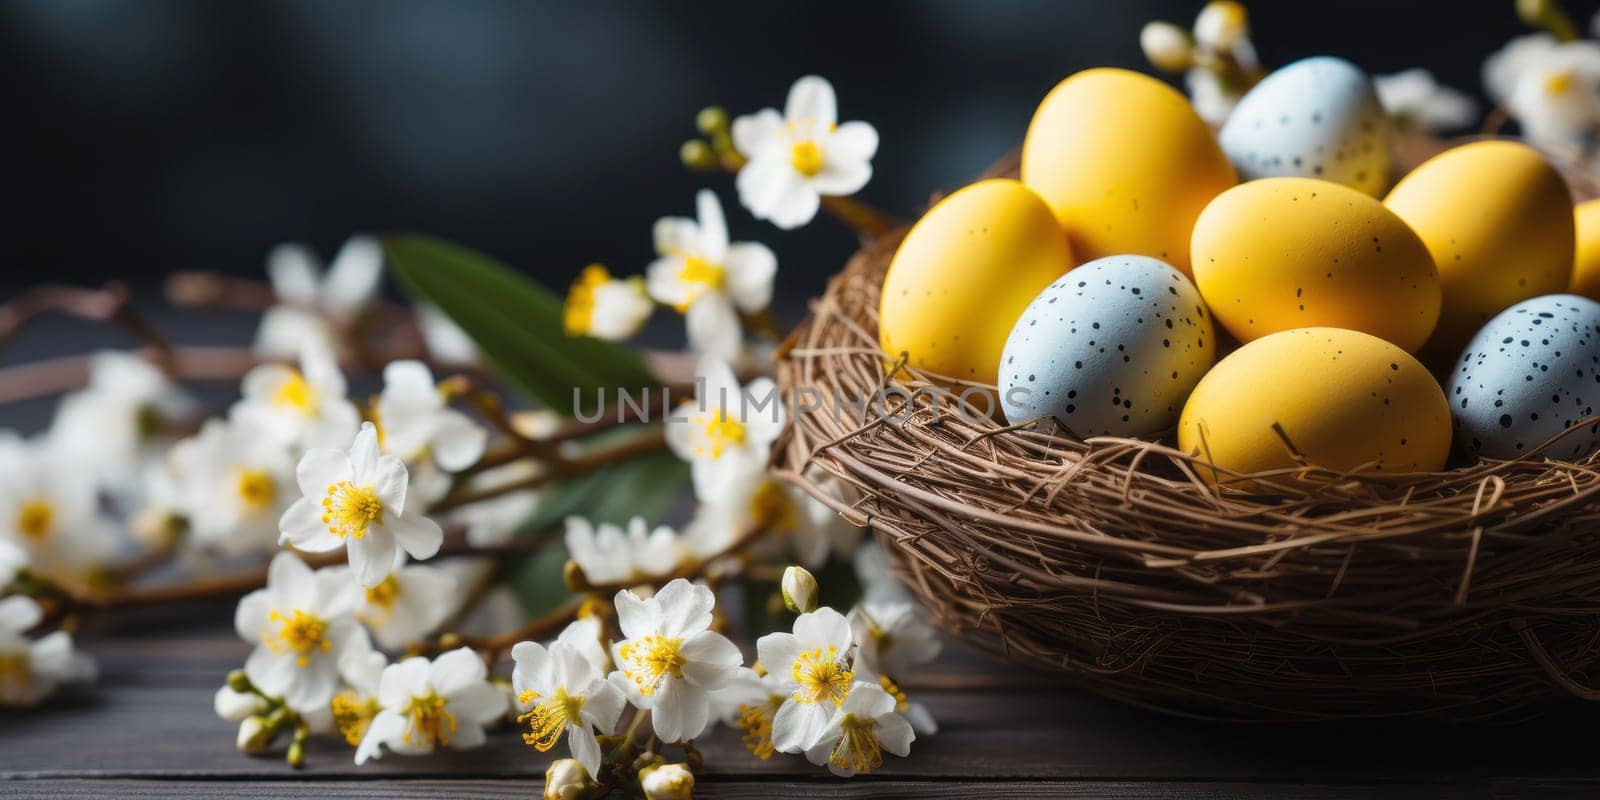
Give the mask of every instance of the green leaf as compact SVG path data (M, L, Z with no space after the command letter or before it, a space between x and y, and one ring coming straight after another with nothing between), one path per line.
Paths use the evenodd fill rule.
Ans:
M473 340L487 365L500 377L554 411L574 416L575 389L586 410L592 410L598 392L604 390L609 402L614 402L618 390L637 391L660 384L633 350L622 345L593 338L567 336L564 329L562 299L487 255L423 234L386 235L382 240L387 263L409 295L437 306Z

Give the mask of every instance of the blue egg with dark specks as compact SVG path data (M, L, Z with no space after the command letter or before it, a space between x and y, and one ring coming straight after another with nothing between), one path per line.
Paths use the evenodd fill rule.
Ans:
M1349 61L1327 56L1303 59L1272 72L1243 96L1219 132L1219 142L1242 180L1287 176L1322 179L1343 184L1377 197L1388 187L1391 126L1366 73Z
M1457 445L1468 452L1496 458L1523 456L1564 431L1596 415L1600 405L1600 303L1577 295L1557 294L1530 298L1497 314L1472 337L1453 370L1446 395L1452 409ZM1583 457L1600 446L1600 423L1591 423L1561 437L1539 454L1568 461Z
M1173 427L1191 391L1214 362L1216 347L1212 318L1195 286L1177 269L1155 258L1123 254L1094 260L1069 271L1031 301L1011 331L1002 353L999 377L1002 407L1011 423L1054 417L1068 432L1081 437L1100 435L1140 436Z

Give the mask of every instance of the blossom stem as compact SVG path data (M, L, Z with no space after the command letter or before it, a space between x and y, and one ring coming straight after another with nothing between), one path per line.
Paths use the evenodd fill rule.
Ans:
M581 601L571 601L510 631L488 637L472 636L448 633L431 640L414 643L406 648L408 653L419 655L429 655L464 646L480 651L489 664L498 660L500 654L520 642L533 640L544 637L562 627L574 618L582 605Z
M438 513L502 496L509 493L535 488L555 480L582 474L654 451L665 445L665 433L658 425L622 444L598 452L552 461L546 471L483 489L452 491L429 509L429 514Z

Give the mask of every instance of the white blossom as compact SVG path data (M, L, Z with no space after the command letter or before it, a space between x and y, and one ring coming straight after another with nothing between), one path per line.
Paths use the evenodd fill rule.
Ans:
M302 448L335 446L351 440L360 424L360 414L346 396L347 383L331 351L323 344L308 340L301 352L299 369L280 363L263 364L248 372L242 382L242 398L230 412L238 422L275 439Z
M812 764L826 765L833 774L845 777L873 771L883 764L883 751L903 757L908 754L915 734L910 724L895 711L896 701L879 686L871 683L857 683L841 705L836 709L816 740L804 753Z
M801 614L795 620L792 632L774 632L761 637L756 643L760 661L789 693L773 719L772 744L780 752L799 753L810 747L822 733L834 713L848 697L855 677L851 668L852 634L849 622L833 608L823 607L813 612Z
M654 228L654 244L658 258L648 266L646 286L651 297L685 314L691 350L731 359L737 357L742 346L742 327L738 312L756 313L766 309L771 301L777 262L771 250L760 243L730 242L725 216L715 193L702 189L696 196L698 219L671 217L659 219Z
M398 456L379 453L376 430L372 423L365 423L348 451L317 448L306 451L297 469L297 480L303 496L288 508L280 523L283 541L308 552L325 552L345 547L353 576L362 587L376 587L393 572L399 549L420 560L432 557L442 544L443 532L437 524L425 516L405 510L408 472Z
M270 252L267 259L268 276L280 303L264 312L254 346L257 353L271 357L286 358L296 356L306 341L312 340L330 349L338 349L334 325L347 322L361 312L375 296L382 275L383 256L380 244L370 236L355 236L346 241L324 275L317 255L306 245L291 243L279 245Z
M570 289L563 308L563 327L568 336L585 336L612 341L624 341L636 335L653 311L654 307L646 291L646 284L641 278L614 279L602 264L591 264L584 269Z
M716 719L740 731L742 743L756 757L767 761L776 751L773 742L773 726L776 713L792 696L793 689L779 676L769 672L760 673L748 667L740 667L726 686L713 694L712 714Z
M681 458L690 462L696 496L703 502L708 502L730 491L738 482L765 467L772 443L781 431L784 419L783 405L772 379L762 377L742 387L725 361L709 356L701 359L696 372L697 398L680 405L666 420L666 436L669 447Z
M484 727L505 715L508 705L506 696L490 682L483 659L468 647L446 652L432 661L422 657L409 658L384 668L377 693L382 710L373 718L354 758L358 765L380 757L384 747L401 754L414 755L432 752L437 747L467 749L481 746L486 739Z
M1456 90L1438 83L1427 69L1413 68L1395 74L1375 76L1373 80L1376 93L1385 110L1401 127L1427 131L1459 129L1470 125L1477 116L1477 104L1472 98Z
M602 763L602 751L595 734L611 735L626 703L623 693L577 649L558 640L547 648L534 642L521 642L511 650L515 665L512 682L520 714L518 721L529 726L523 741L541 752L548 752L565 733L572 754L590 774L598 774Z
M397 551L394 570L374 586L364 588L360 604L356 607L355 616L371 633L381 647L391 650L399 650L436 630L457 608L457 580L440 568L407 563L404 551ZM350 581L349 569L345 567L329 567L341 581Z
M879 675L904 676L914 667L936 659L942 648L942 642L933 628L923 617L917 606L909 602L884 602L866 601L851 612L850 623L858 649L858 661Z
M359 746L364 739L371 722L382 709L379 694L382 674L389 662L383 653L373 648L366 636L362 635L352 640L338 661L338 671L345 685L329 702L330 727L336 730L350 746Z
M640 770L638 776L645 800L692 800L693 790L695 783L694 776L686 764L680 763L651 764Z
M8 541L23 551L32 570L49 579L80 584L115 554L119 546L113 522L100 509L94 475L49 447L49 440L26 441L9 432L0 432L0 491L0 540Z
M595 785L585 768L575 758L554 760L546 771L546 777L542 800L579 800L586 798Z
M773 107L733 120L731 134L735 147L747 160L735 180L741 202L755 216L788 230L811 222L819 208L821 195L847 196L858 192L872 177L871 161L878 149L878 133L870 124L857 121L838 124L835 90L825 78L806 75L793 83L782 115Z
M186 518L193 542L229 554L269 549L277 543L279 520L295 493L294 462L288 449L282 442L261 434L244 420L209 419L197 435L179 442L170 450L170 473L177 486L177 510Z
M650 530L642 517L633 517L625 528L609 523L594 524L585 518L573 516L565 520L565 541L568 552L592 585L617 584L670 574L679 565L681 554L677 535L672 528L662 525Z
M153 364L132 352L102 351L91 357L87 386L62 397L48 433L49 446L108 488L121 493L136 488L140 467L159 452L161 427L180 420L195 410L194 400Z
M413 360L400 360L389 363L384 370L384 387L377 401L376 410L381 448L412 465L429 458L446 472L457 472L475 464L483 454L487 438L485 429L462 412L449 407L426 364Z
M1549 33L1535 33L1516 38L1487 59L1484 65L1484 81L1491 98L1505 107L1521 126L1524 136L1541 145L1584 148L1591 144L1600 125L1600 43L1588 40L1561 42Z
M31 598L19 595L0 598L0 706L32 706L41 702L63 684L94 680L95 672L93 662L75 650L69 633L57 630L35 640L28 639L26 633L40 623L43 615L39 605Z
M700 735L710 723L711 693L725 686L743 660L737 647L722 635L709 630L715 599L710 589L676 578L646 601L626 589L617 593L615 600L619 623L624 639L613 648L614 660L620 669L611 675L613 682L622 687L635 707L651 710L654 731L664 743L684 742Z
M307 712L325 709L339 687L339 660L351 642L364 635L352 615L357 596L346 583L328 573L316 574L292 553L281 552L270 562L267 586L241 598L235 617L236 632L255 647L245 664L246 675L257 688L270 696L281 697L292 710Z
M460 364L475 364L479 362L479 355L476 344L466 332L441 310L430 303L417 303L414 309L419 330L429 353L438 361Z
M599 620L591 616L585 616L574 620L565 627L558 636L557 642L572 647L597 670L604 674L612 670L612 662L602 639L603 629Z

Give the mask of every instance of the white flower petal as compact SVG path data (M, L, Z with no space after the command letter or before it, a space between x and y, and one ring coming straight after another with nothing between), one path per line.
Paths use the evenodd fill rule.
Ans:
M284 243L273 248L267 255L267 272L274 293L281 301L295 305L309 307L316 305L319 288L320 263L314 252L305 245L297 243Z
M388 519L385 526L390 530L401 546L413 559L425 560L435 555L442 545L443 533L439 525L430 518L422 514L408 512Z
M487 432L469 417L452 409L444 409L439 412L437 419L438 426L431 443L435 462L448 472L457 472L472 466L481 458L486 446Z
M310 448L301 458L296 468L296 479L299 489L306 499L318 502L327 494L330 487L341 482L354 480L354 473L348 452L324 448Z
M776 109L766 108L754 114L737 117L732 121L731 136L736 150L748 159L754 159L759 154L787 149L784 135L786 130L785 121Z
M690 349L694 352L730 360L738 359L743 345L743 328L737 312L723 295L707 292L690 306L685 317L687 336Z
M373 588L382 583L393 571L397 545L394 535L382 527L370 526L363 537L347 536L346 540L349 565L356 582L366 588Z
M325 277L322 292L322 306L336 313L349 316L369 303L377 289L382 272L383 260L382 248L375 239L365 236L356 236L347 240L336 256Z
M712 264L720 265L724 261L729 244L729 239L725 216L715 193L710 190L701 189L696 196L696 200L699 228L699 245L697 249L701 257Z
M303 497L291 504L281 517L278 524L282 539L297 549L308 552L326 552L334 550L344 545L344 540L333 534L322 520L322 509L318 503L307 497Z
M734 303L743 311L750 313L762 311L770 305L777 266L776 255L764 244L740 242L730 245L725 261L727 290Z
M787 100L784 114L786 121L793 125L811 129L829 129L837 123L837 104L834 90L830 82L820 76L808 75L797 80L791 88Z
M598 774L602 759L601 749L595 736L588 728L573 725L568 727L568 742L573 757L581 763L586 771L591 775Z

